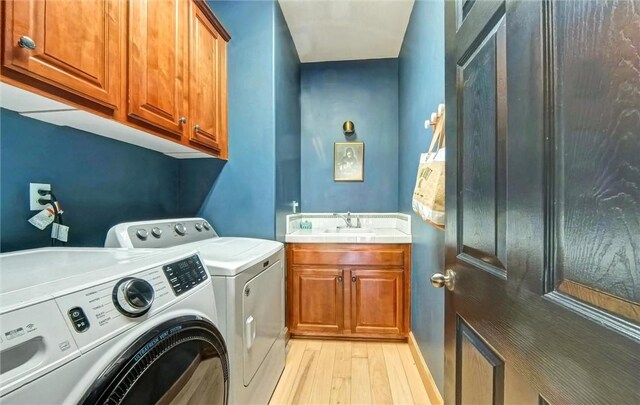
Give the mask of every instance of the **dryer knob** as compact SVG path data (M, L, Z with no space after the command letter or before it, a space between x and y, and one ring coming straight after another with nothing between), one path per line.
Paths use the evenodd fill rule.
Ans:
M203 225L200 223L196 223L195 225L195 229L199 232L201 232L203 228Z
M176 224L174 228L177 234L184 236L186 233L186 228L183 224L179 223L177 224Z
M150 309L155 297L155 293L152 285L145 280L137 278L126 278L118 282L114 288L113 295L114 303L118 309L123 315L131 317L137 317L145 314Z
M162 230L158 227L154 227L151 232L154 237L156 238L160 238L162 234Z
M136 231L136 236L141 240L146 240L148 236L148 231L145 229L141 228Z
M211 229L211 227L209 223L207 222L203 222L203 226L207 231Z

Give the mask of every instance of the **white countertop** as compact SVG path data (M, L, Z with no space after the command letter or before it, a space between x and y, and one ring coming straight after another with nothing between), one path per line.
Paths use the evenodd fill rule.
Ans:
M347 228L344 220L329 213L305 213L287 216L287 232L285 236L285 242L292 243L360 243L399 244L412 242L410 216L396 213L351 213L353 225L357 224L357 218L360 218L360 227ZM311 229L301 229L305 223L311 223Z

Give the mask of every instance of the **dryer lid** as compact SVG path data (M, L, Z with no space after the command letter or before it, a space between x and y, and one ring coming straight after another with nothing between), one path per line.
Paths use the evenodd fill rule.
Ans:
M211 275L234 276L254 265L262 262L268 259L283 248L283 244L279 242L267 240L249 238L229 237L224 237L213 240L194 244L200 252Z

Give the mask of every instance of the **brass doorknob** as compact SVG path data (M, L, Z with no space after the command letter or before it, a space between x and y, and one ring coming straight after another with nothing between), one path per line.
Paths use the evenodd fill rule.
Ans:
M431 276L430 280L433 287L437 288L441 288L445 286L450 290L454 290L455 278L455 272L449 268L444 275L440 273L435 273Z

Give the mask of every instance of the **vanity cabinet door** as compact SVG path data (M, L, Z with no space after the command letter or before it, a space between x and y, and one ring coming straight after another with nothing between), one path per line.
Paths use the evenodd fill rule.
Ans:
M89 101L100 105L111 111L118 109L121 78L121 36L125 31L121 0L20 0L2 2L4 14L3 76L34 87L38 90L78 102Z
M351 270L351 332L359 334L385 334L400 335L405 333L404 318L404 301L405 297L404 290L404 271L400 269L375 269L361 268Z
M314 268L294 268L292 272L292 301L290 305L292 312L291 332L341 333L343 328L343 302L344 280L343 270L337 269Z

